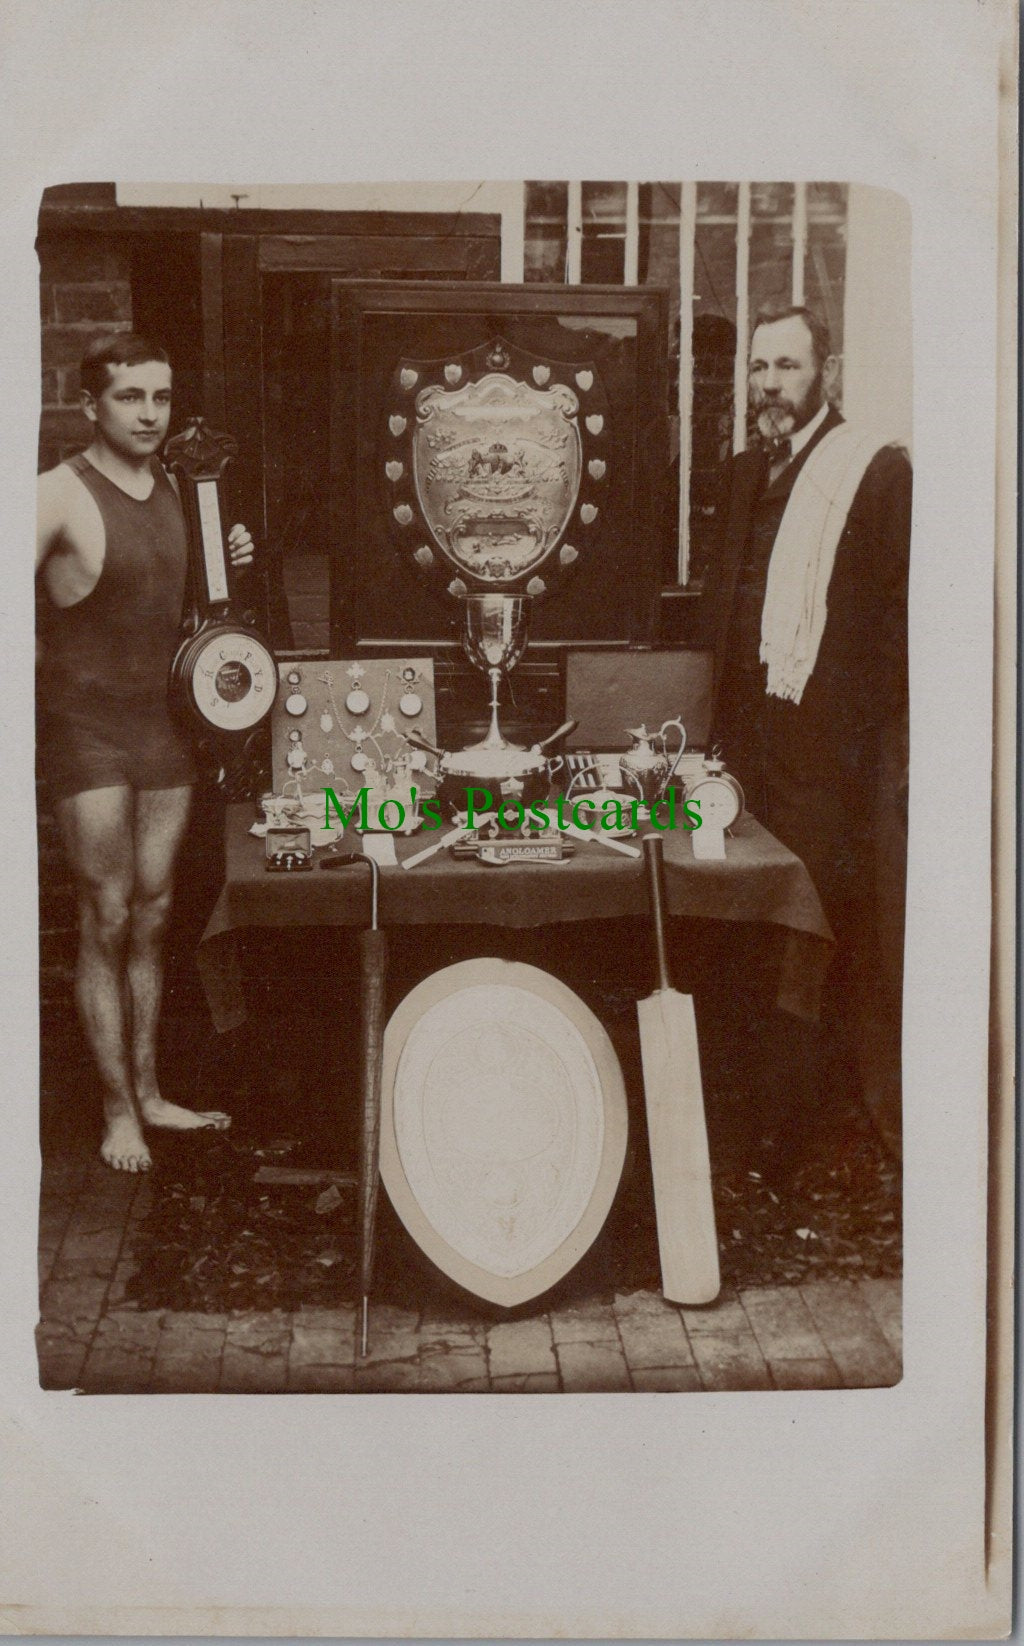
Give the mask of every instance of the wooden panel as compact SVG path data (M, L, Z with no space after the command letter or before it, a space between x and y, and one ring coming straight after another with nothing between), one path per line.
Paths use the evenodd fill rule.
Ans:
M222 303L224 426L239 441L239 455L228 472L231 519L244 521L261 547L268 540L264 497L262 455L263 449L262 334L257 249L255 236L225 238L222 242ZM261 625L268 624L267 562L264 557L262 580L255 571L237 582L239 597L247 609L254 610Z
M180 430L192 415L203 410L204 343L202 309L202 281L199 238L153 234L131 241L132 329L165 345L173 365L174 385L171 432Z
M638 397L636 411L638 473L634 537L634 556L637 574L634 615L635 635L651 645L657 640L660 626L660 587L666 566L668 459L668 292L658 290L659 303L642 306L639 317L638 354L645 380L643 393Z
M117 207L111 185L90 186L110 190L100 204L75 198L57 198L58 190L45 189L38 220L40 233L96 232L137 234L150 232L187 233L213 232L228 235L378 235L444 237L485 237L495 232L496 216L486 213L290 210L153 207Z
M570 650L566 655L566 714L580 722L566 746L611 749L628 747L626 727L641 720L655 729L667 719L681 717L686 729L688 747L704 748L710 728L712 653L700 651L631 650L611 652L595 649L588 651Z
M667 306L668 292L656 287L634 288L599 286L577 288L539 284L501 285L476 294L457 290L448 292L430 282L410 282L400 286L387 282L368 284L360 293L362 307L377 312L389 312L431 314L464 307L466 296L478 297L488 312L494 314L526 313L551 314L555 297L559 313L583 316L593 313L633 320L641 310L651 309L651 331L661 332L660 311Z
M705 619L702 594L691 588L683 589L674 586L661 589L660 598L660 618L657 642L664 645L678 643L699 646L702 642L702 629Z
M200 236L204 375L204 413L216 428L223 428L226 424L223 306L222 235L205 233Z
M496 221L493 234L485 237L448 236L438 232L423 236L399 235L309 235L263 236L260 241L259 265L262 271L307 271L328 269L339 276L391 271L415 271L420 277L428 270L440 275L463 274L480 267L481 260L491 265L495 280L500 273L500 231Z
M361 756L383 770L385 761L408 755L425 765L426 757L408 745L404 733L414 727L429 744L436 743L436 718L432 659L421 657L401 665L416 670L416 680L409 686L403 686L398 659L366 660L358 683L347 674L351 660L327 659L311 667L301 665L281 666L271 727L273 792L286 793L286 783L296 775L287 766L292 734L298 731L307 769L300 773L301 794L318 798L321 823L324 815L323 791L330 786L339 794L355 792L371 779L350 763ZM412 689L422 706L409 718L399 706L408 689ZM369 700L366 710L348 708L346 698L356 685ZM420 766L410 777L424 792L433 791L433 782L425 779ZM390 714L394 729L385 732L380 723L385 714ZM295 696L306 700L304 709L294 701Z

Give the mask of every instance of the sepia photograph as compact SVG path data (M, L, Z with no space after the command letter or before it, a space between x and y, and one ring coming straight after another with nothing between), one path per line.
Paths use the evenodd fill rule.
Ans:
M706 1L468 0L182 0L170 11L119 0L0 0L4 591L4 1148L0 1152L1 1630L37 1637L578 1640L1001 1639L1012 1626L1017 808L1018 16L1010 0Z
M902 1020L909 760L907 595L912 557L911 209L900 193L856 180L690 179L341 184L56 183L43 191L38 220L41 374L36 615L40 1006L39 1385L87 1394L664 1394L889 1388L902 1379Z

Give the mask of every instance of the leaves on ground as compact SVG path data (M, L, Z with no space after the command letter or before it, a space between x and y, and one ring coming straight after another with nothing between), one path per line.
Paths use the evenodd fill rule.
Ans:
M255 1182L259 1166L295 1153L294 1146L282 1150L279 1139L265 1149L220 1135L208 1142L181 1141L163 1149L152 1172L153 1204L134 1246L139 1268L128 1284L128 1293L141 1307L203 1312L253 1308L295 1308L304 1303L330 1306L353 1297L357 1238L354 1194L342 1194L335 1185L321 1192L316 1186L277 1184L271 1187Z
M134 1246L139 1265L128 1292L143 1307L198 1311L336 1304L354 1298L358 1240L355 1191L256 1181L258 1171L271 1160L316 1164L323 1142L264 1145L205 1132L176 1140L161 1149L152 1178L153 1204ZM723 1285L738 1287L793 1284L813 1279L898 1276L901 1270L900 1170L868 1131L833 1141L788 1179L735 1164L714 1174L714 1189ZM623 1200L580 1271L562 1284L600 1291L659 1286L656 1232L647 1173L636 1168ZM379 1253L377 1296L405 1302L430 1288L425 1260L382 1215L379 1245L386 1248L389 1239L404 1243L401 1251Z

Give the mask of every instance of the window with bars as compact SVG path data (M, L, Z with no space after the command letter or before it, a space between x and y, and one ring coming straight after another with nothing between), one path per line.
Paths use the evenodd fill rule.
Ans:
M665 577L696 589L701 586L711 550L725 465L731 452L743 449L747 439L746 354L752 320L764 304L806 302L828 321L835 353L842 359L847 206L847 185L821 182L526 182L523 280L573 284L632 284L664 286L670 291L669 408L672 464L671 501L677 526L677 559Z

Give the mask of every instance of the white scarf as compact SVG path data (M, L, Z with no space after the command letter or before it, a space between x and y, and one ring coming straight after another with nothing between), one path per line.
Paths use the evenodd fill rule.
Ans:
M768 666L767 693L799 704L815 664L827 616L827 595L837 549L855 494L873 457L887 443L876 435L843 422L823 437L813 450L795 480L771 553L761 625L760 660Z

